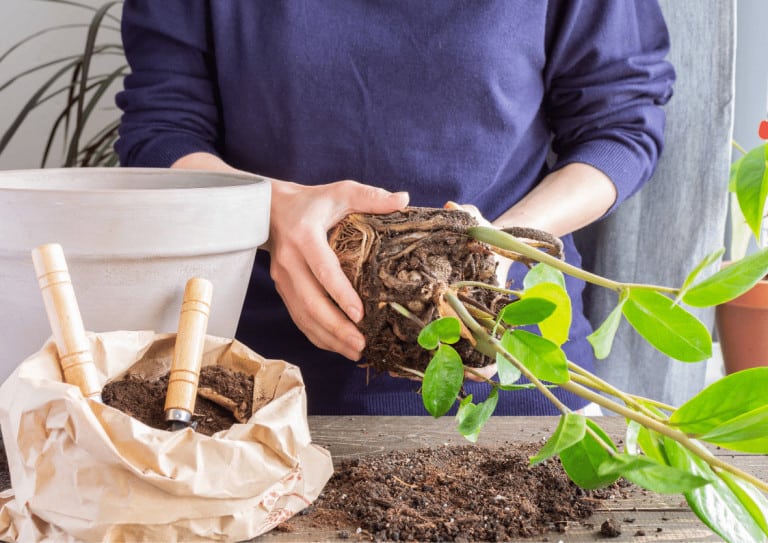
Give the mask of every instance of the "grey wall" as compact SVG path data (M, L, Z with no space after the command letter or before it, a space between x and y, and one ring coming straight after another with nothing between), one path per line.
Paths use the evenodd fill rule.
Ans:
M768 49L768 0L737 0L737 46L736 69L736 91L734 139L744 147L748 149L761 143L757 133L759 122L768 118L768 60L766 56Z
M88 25L94 12L74 6L41 0L0 0L0 56L6 53L12 46L33 33L48 27L78 23ZM0 87L16 75L33 66L82 51L84 45L87 28L62 29L47 34L21 46L0 61ZM58 113L66 102L62 95L44 104L26 120L12 142L0 156L0 169L33 168L38 167L48 133ZM24 78L10 85L0 92L0 134L4 133L19 111L37 88L56 71L48 69ZM103 101L104 106L95 112L94 126L102 126L117 114L111 98ZM104 28L99 34L99 41L119 42L119 31ZM94 66L95 74L105 70L123 60L116 58L103 59ZM95 7L105 4L107 0L78 0L83 4ZM56 153L52 165L58 165L60 153ZM119 16L119 5L109 12ZM118 23L112 21L111 26L117 29ZM121 88L119 84L112 87L115 91ZM57 87L64 85L63 80Z

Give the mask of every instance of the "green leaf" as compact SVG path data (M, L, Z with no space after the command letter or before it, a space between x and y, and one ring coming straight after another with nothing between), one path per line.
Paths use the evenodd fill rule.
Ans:
M422 388L422 400L426 409L433 417L438 418L444 415L452 406L460 392L463 381L464 369L460 355L450 346L441 344L425 370Z
M615 336L621 321L622 311L626 298L621 298L618 303L601 325L588 336L587 339L593 347L596 359L605 359L610 353Z
M725 481L712 471L705 461L695 455L673 440L664 437L664 449L670 465L696 475L707 478L710 484L683 493L689 505L696 515L717 534L729 543L759 542L764 543L768 542L768 534L762 527L765 523L764 513L755 510L754 504L751 500L747 502L742 501L745 494L751 496L759 491L753 488L748 492L735 493ZM750 488L749 483L741 481L743 488ZM754 514L762 516L762 521L755 520Z
M472 403L472 394L461 401L456 417L458 424L457 429L466 439L473 443L477 441L480 431L495 410L498 400L498 389L493 387L485 401L475 404Z
M678 408L670 418L670 422L682 431L700 439L733 450L757 453L768 453L768 394L768 367L756 367L731 374L714 382Z
M768 247L761 250L728 265L690 289L682 298L684 302L692 306L701 307L707 307L724 303L741 295L750 289L768 273Z
M768 498L761 492L752 485L730 473L725 471L720 471L718 475L738 499L764 533L768 535Z
M510 385L518 381L521 377L521 373L519 369L503 355L496 353L496 357L497 371L499 379L499 383L504 386ZM502 336L500 341L501 345L506 351L511 353L510 349L512 348L511 343L515 340L512 340L512 331L506 330Z
M719 261L725 251L725 248L721 248L705 256L699 264L689 273L680 289L677 297L675 303L679 302L690 288L700 273L709 266Z
M530 465L533 466L557 454L581 441L584 437L586 430L586 417L575 413L566 413L561 416L558 426L553 434L549 439L541 450L534 456L530 458Z
M707 328L694 316L662 294L651 290L633 288L629 290L629 296L622 309L623 314L632 327L655 348L671 357L684 362L692 362L704 360L712 356L711 336Z
M735 190L741 211L755 238L759 239L761 226L768 189L768 170L766 166L768 159L768 144L763 144L751 150L741 159L735 177Z
M543 336L559 345L561 345L568 340L572 316L571 305L571 300L566 290L561 285L554 283L548 282L535 285L525 290L521 295L521 299L538 298L542 298L552 302L557 306L552 314L538 324L538 326Z
M567 367L567 360L565 354L559 346L547 339L524 330L512 330L509 335L507 351L530 370L538 379L555 383L565 383L570 379Z
M455 344L460 338L460 323L458 319L454 317L442 317L431 322L424 327L419 334L417 340L420 346L428 350L433 350L437 348L439 343Z
M539 263L529 270L523 279L523 285L526 290L538 284L547 282L556 284L560 286L564 289L566 288L565 279L564 275L561 271L546 264Z
M524 297L505 306L500 313L500 318L506 323L512 326L519 326L539 323L551 315L557 307L553 302L543 298L531 297Z
M662 463L649 457L626 454L617 454L600 465L597 472L602 476L621 476L639 486L657 493L666 494L676 494L692 490L709 483L706 478L688 472Z
M560 457L563 468L574 483L585 489L594 489L608 486L619 478L615 475L600 475L599 467L611 457L610 453L588 432L581 441L561 451ZM586 419L587 427L597 434L604 443L614 450L616 450L615 446L605 432L592 420Z

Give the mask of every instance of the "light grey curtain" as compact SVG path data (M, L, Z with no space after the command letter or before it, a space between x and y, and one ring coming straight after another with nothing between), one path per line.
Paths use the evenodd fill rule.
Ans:
M661 4L671 36L670 60L675 66L677 77L673 97L667 106L666 146L656 172L647 185L609 217L577 233L577 242L585 258L584 267L604 276L618 280L680 286L688 272L707 254L723 245L727 208L727 184L731 153L734 89L735 43L735 0L662 0ZM621 389L675 405L682 403L704 387L706 362L690 364L671 360L648 345L626 322L622 322L610 356L597 364L597 374ZM616 304L616 293L588 286L585 301L587 314L594 326L598 326ZM712 330L713 310L692 310Z

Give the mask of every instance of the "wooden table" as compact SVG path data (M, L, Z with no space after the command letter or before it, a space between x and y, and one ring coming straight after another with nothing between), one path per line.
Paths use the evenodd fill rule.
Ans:
M526 539L521 541L544 541L569 543L602 541L644 543L649 541L704 542L723 541L711 532L692 512L681 495L659 495L635 488L628 497L604 501L590 520L593 529L574 522L565 533L552 533L540 539ZM464 444L469 443L456 432L454 419L447 417L437 420L430 417L309 417L309 423L314 442L330 450L334 461L395 450L406 450L445 444ZM477 445L499 445L511 442L540 442L547 439L558 423L557 417L493 417L483 430ZM340 530L320 531L311 527L310 516L297 516L289 521L290 532L273 532L252 540L257 543L360 541L355 535L355 526L350 526L352 536L345 539L340 538ZM717 450L716 454L727 457L729 462L763 479L768 478L768 456L749 455ZM597 421L618 444L621 440L625 427L623 419L616 417L600 417ZM621 536L609 539L598 534L601 523L610 518L621 525ZM646 535L634 535L640 530Z

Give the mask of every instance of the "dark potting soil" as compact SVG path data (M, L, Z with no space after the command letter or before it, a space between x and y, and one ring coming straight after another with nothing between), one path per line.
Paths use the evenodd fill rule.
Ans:
M551 460L533 467L528 466L528 459L542 444L517 444L501 447L445 446L371 456L341 463L315 503L301 516L284 524L280 529L291 532L291 522L309 523L314 528L338 531L340 538L362 537L382 541L505 541L567 530L569 524L586 520L601 500L611 498L625 490L619 484L597 491L584 491L570 481L557 460Z
M11 487L10 473L5 449L3 440L0 434L0 492L7 489Z
M168 374L156 380L149 380L130 374L123 379L107 383L102 391L102 397L105 404L118 409L153 428L166 430L170 427L164 416L164 407L166 392L168 385ZM254 382L253 376L219 366L204 366L200 371L199 387L212 389L235 405L242 406L245 412L250 413L252 409ZM193 421L195 431L209 436L238 422L230 409L198 395L196 400Z

